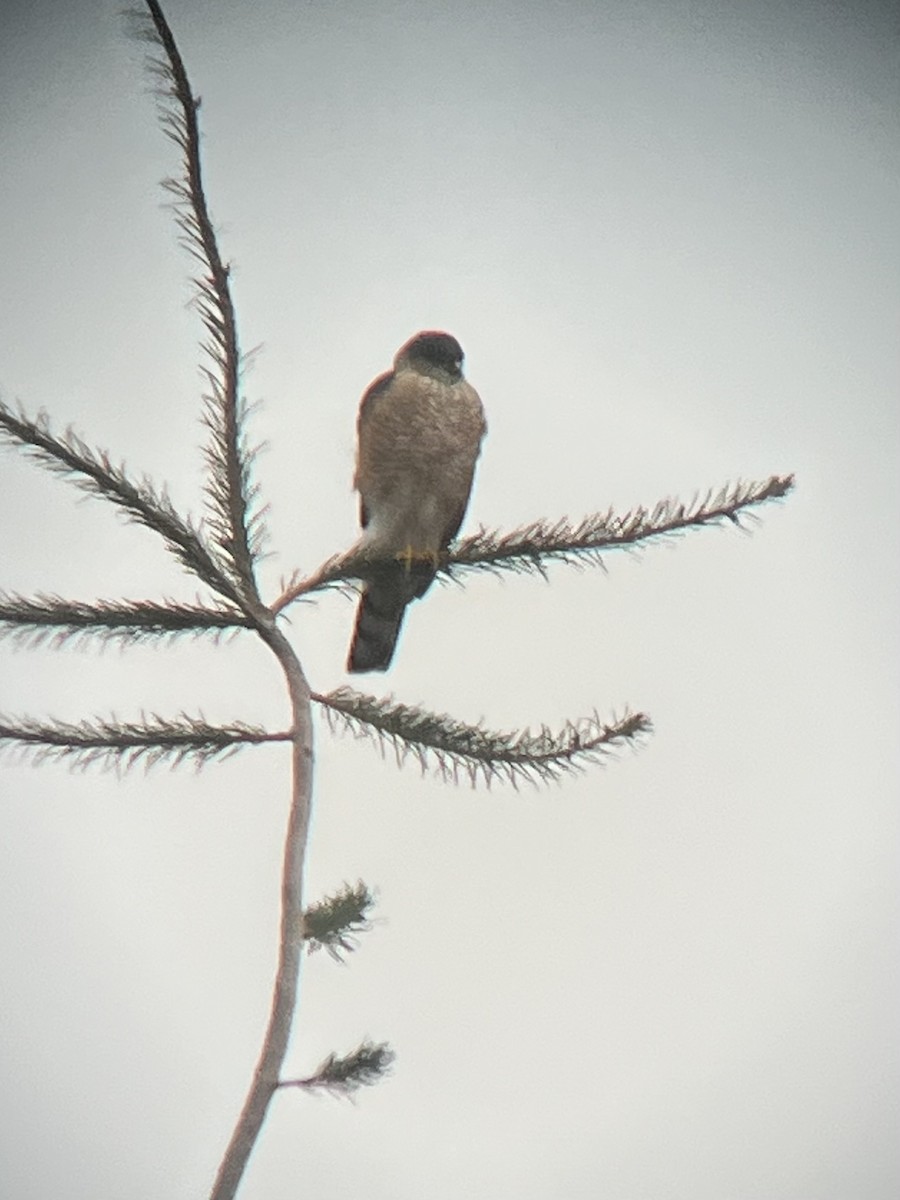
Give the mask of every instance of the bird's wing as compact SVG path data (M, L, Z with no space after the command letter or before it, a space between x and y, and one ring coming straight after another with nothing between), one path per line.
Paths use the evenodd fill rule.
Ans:
M379 400L388 390L394 378L394 372L390 371L383 374L375 379L369 386L363 395L359 407L357 421L357 433L358 443L363 439L365 427L371 419L374 411L378 406ZM361 496L359 515L361 529L365 529L369 521L369 514Z

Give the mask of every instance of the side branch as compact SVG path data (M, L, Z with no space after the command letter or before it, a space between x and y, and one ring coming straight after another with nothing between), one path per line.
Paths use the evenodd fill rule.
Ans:
M356 885L345 884L337 893L307 907L304 913L304 936L310 954L324 948L335 961L343 961L342 955L355 950L361 933L370 931L372 927L370 913L376 899L363 881L359 880Z
M395 1059L395 1054L387 1043L374 1043L367 1040L346 1056L338 1056L332 1053L321 1063L312 1076L281 1081L278 1086L282 1088L296 1088L308 1091L318 1090L330 1092L339 1096L350 1096L361 1087L379 1082L390 1069Z
M207 493L213 532L230 565L236 581L247 597L259 601L254 575L254 559L262 537L261 512L249 515L256 492L248 480L254 454L245 444L243 429L247 409L239 393L241 360L235 310L231 293L228 267L222 260L204 192L197 113L201 102L194 95L175 39L157 0L146 0L149 16L139 22L140 35L160 48L164 57L150 61L150 70L162 81L159 90L162 129L182 152L182 177L164 180L165 189L173 196L176 219L186 249L201 265L202 275L195 279L197 306L209 338L203 345L212 366L202 371L211 389L205 397L204 419L212 439L205 453L208 467Z
M177 513L165 491L158 494L149 480L132 481L121 467L114 466L107 453L90 447L70 429L60 436L53 433L46 417L30 418L22 412L15 413L0 401L0 437L25 449L26 453L53 472L69 478L82 490L110 501L125 513L127 517L160 535L170 551L180 563L221 595L243 607L241 595L220 567L196 529Z
M610 511L588 515L577 523L564 518L557 521L538 521L507 534L483 530L457 543L443 556L438 568L438 574L455 579L470 571L481 570L545 574L547 564L554 561L577 566L602 565L602 553L613 549L640 548L651 540L681 535L688 531L727 522L741 528L758 519L753 509L769 502L783 499L794 487L794 476L774 476L763 482L730 484L688 504L672 499L659 502L652 510L641 506L620 516ZM293 577L271 610L277 613L301 597L323 589L346 588L351 581L366 580L381 563L353 550L330 558L308 578Z
M653 509L639 507L619 516L612 512L591 514L576 524L564 519L554 523L539 521L507 535L483 530L460 541L448 557L446 574L455 579L468 570L487 569L544 573L544 562L555 561L576 565L600 564L602 551L621 548L641 547L650 540L678 536L688 531L726 522L741 528L759 519L753 510L764 503L783 499L794 487L794 475L770 477L766 482L726 484L717 492L710 491L688 504L674 499L661 500Z
M239 721L216 727L203 719L181 714L174 720L152 714L137 722L97 719L72 723L55 720L41 721L28 717L0 717L0 750L9 749L32 755L36 765L48 759L65 759L74 766L85 768L94 764L126 770L137 764L148 768L158 765L177 766L189 761L198 768L213 760L227 757L246 745L291 740L290 732L272 733Z
M329 723L378 742L383 752L390 746L400 764L411 754L424 771L430 768L445 780L456 782L462 775L474 786L480 781L489 785L496 780L516 785L523 780L533 784L554 781L566 773L583 769L587 764L599 762L613 750L636 743L653 728L649 717L641 713L626 715L607 724L596 715L566 724L557 733L546 728L501 732L486 730L480 723L470 726L448 716L358 693L348 688L341 688L327 695L313 694L313 699L324 707Z
M49 641L55 648L92 638L105 642L116 641L126 644L136 644L180 635L197 636L208 634L219 637L225 633L253 627L251 619L236 610L171 602L163 604L135 601L85 603L65 600L57 596L38 595L31 598L0 592L0 638L7 637L22 645L38 646Z

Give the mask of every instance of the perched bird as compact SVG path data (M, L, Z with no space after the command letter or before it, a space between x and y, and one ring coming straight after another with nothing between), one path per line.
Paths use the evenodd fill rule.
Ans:
M357 549L374 562L361 598L347 664L348 672L384 671L390 665L407 604L424 595L434 578L439 559L460 528L469 499L477 457L486 428L481 400L462 375L463 351L455 338L444 332L428 331L416 334L395 355L392 371L374 380L361 400L357 424L358 446L354 485L360 496L360 520L363 532Z

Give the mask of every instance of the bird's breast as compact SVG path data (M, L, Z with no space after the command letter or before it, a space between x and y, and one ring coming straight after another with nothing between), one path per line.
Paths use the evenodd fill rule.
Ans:
M366 541L388 546L402 544L437 551L449 514L465 508L485 426L482 404L475 390L465 381L450 384L412 372L402 372L381 392L360 427L356 483L369 515Z

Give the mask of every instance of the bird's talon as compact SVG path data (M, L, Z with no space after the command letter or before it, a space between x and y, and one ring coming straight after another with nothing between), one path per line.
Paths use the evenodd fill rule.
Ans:
M408 545L405 549L396 555L396 559L403 567L406 574L411 574L414 565L426 565L436 570L440 567L441 557L439 551L429 550L417 551Z
M413 563L417 557L411 545L407 545L405 549L397 555L397 559L403 567L406 574L411 574Z

